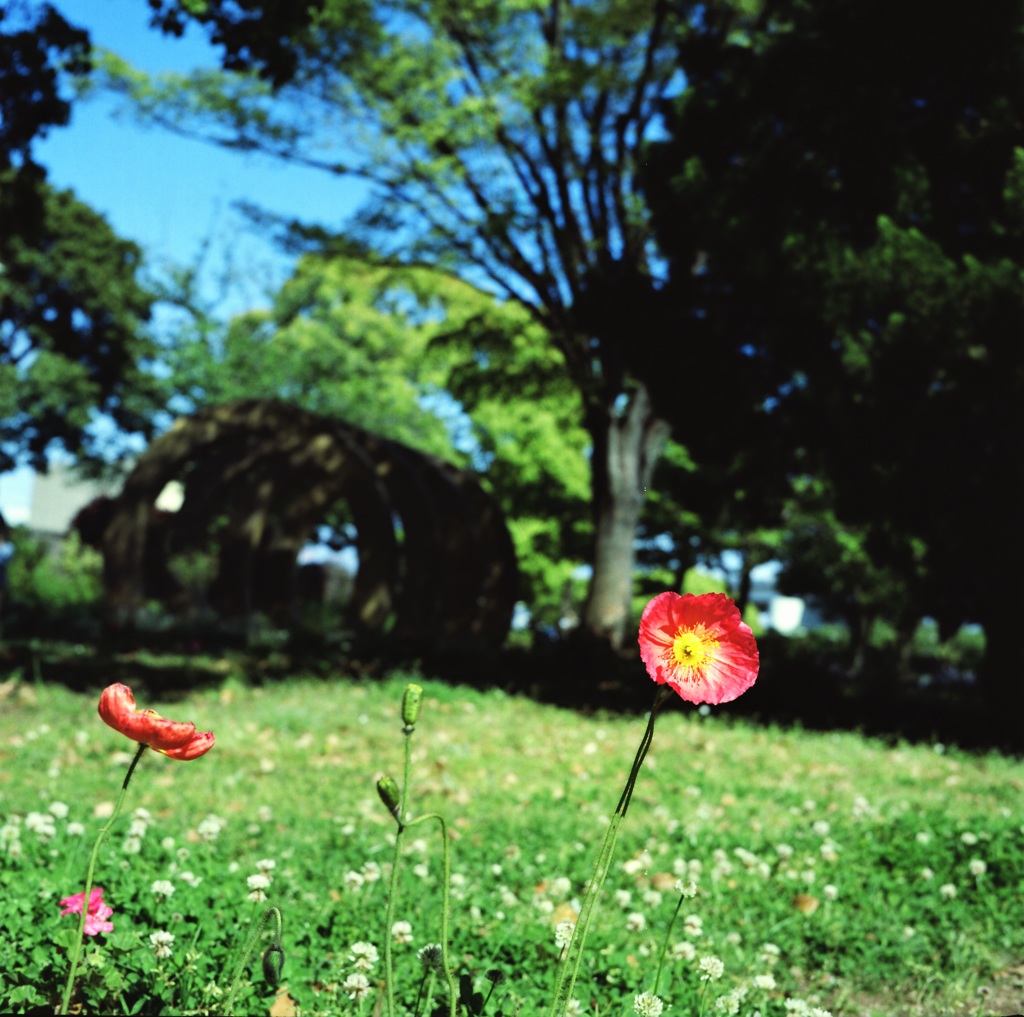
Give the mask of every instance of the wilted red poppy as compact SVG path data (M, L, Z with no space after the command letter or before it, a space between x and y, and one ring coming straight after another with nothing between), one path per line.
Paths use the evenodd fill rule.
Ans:
M757 646L752 631L743 621L733 601L724 594L683 595L667 592L654 597L643 610L639 630L640 653L648 672L657 683L669 685L685 700L695 703L718 704L734 700L753 684L757 676L759 661Z
M137 710L132 690L124 684L112 684L101 693L98 711L105 723L134 741L144 744L174 759L189 760L199 757L213 747L215 740L213 732L196 732L194 722L176 722L163 718L153 710Z

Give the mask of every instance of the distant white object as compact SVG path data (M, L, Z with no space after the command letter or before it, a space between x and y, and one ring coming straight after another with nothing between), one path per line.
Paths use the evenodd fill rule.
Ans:
M769 625L775 630L785 635L789 635L799 629L803 620L805 608L805 603L803 599L796 597L777 595L771 599L769 606Z
M179 481L173 480L167 483L154 502L154 508L170 513L175 513L179 511L184 501L185 491L183 484Z
M26 521L29 528L39 533L62 535L68 531L71 523L79 511L98 497L115 495L120 487L120 482L106 482L83 479L76 476L70 468L60 463L50 462L48 474L37 474L34 479L29 517Z

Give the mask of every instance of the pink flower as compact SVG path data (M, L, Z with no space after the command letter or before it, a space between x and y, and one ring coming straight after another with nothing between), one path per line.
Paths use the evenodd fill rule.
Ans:
M113 931L113 923L107 920L113 915L113 910L103 902L103 888L96 887L91 890L85 922L84 931L85 935L94 935ZM60 899L60 904L63 908L61 915L81 913L85 899L83 892Z
M667 592L654 597L644 609L639 628L640 653L649 674L658 684L666 684L689 702L717 704L732 701L752 686L757 676L759 664L758 650L752 631L742 620L734 602L724 594L683 595Z

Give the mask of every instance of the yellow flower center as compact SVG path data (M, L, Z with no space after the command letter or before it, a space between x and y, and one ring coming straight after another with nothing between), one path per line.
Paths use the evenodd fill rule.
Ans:
M719 642L703 624L698 624L692 628L680 629L674 638L672 648L673 658L683 673L677 677L684 681L696 681L702 679L706 665L715 659Z

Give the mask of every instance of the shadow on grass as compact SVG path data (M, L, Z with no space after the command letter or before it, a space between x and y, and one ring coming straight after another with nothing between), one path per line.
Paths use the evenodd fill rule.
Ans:
M59 683L76 691L95 692L114 682L129 683L138 695L155 694L169 702L196 688L215 686L232 676L252 685L280 681L299 674L334 681L383 678L397 670L414 671L432 679L479 689L495 688L584 713L603 711L637 714L650 709L654 688L637 656L619 656L573 639L535 649L507 648L490 653L449 651L425 655L391 641L350 642L331 649L318 642L293 640L275 647L247 648L241 640L211 633L191 637L147 633L89 642L70 642L53 639L14 640L0 645L0 677ZM988 707L974 686L964 683L924 687L900 677L883 655L869 661L864 677L853 679L835 661L802 651L798 643L771 635L760 640L761 668L757 684L739 700L713 709L718 717L741 717L753 722L818 730L847 730L887 740L948 744L971 750L995 749L1017 755L1024 754L1024 723Z

